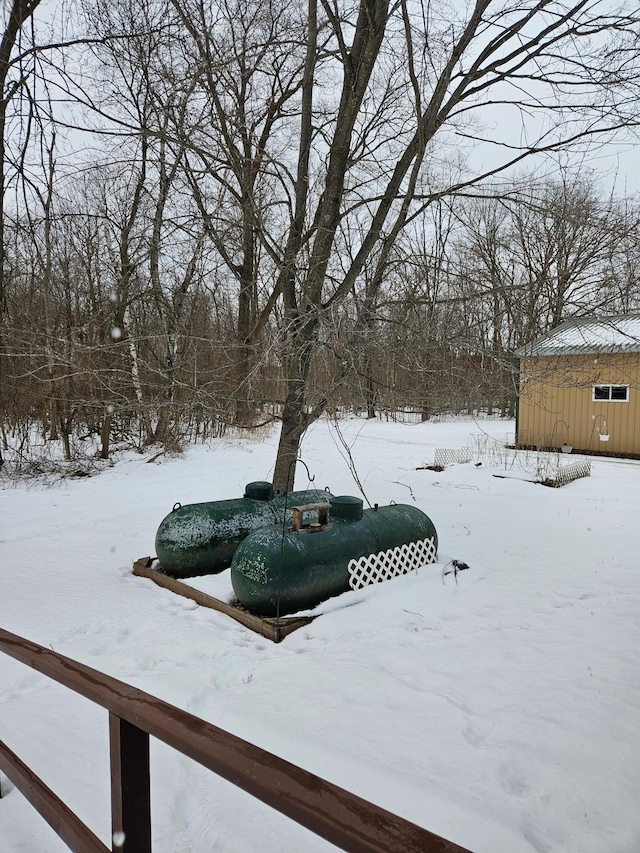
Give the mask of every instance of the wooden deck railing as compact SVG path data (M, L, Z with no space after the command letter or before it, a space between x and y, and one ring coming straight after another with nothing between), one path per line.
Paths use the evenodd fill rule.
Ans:
M113 853L151 853L151 828L149 735L154 736L344 850L356 853L467 853L471 852L344 790L296 766L155 697L46 648L0 629L0 650L109 710ZM109 848L0 740L0 768L46 820L74 853L109 853Z

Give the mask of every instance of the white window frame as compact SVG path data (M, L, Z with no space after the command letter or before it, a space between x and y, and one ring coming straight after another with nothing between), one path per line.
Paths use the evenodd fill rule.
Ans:
M606 383L599 383L592 387L592 401L600 403L628 403L630 394L629 395L630 387L628 384ZM611 399L612 388L626 388L626 397L623 399ZM596 398L596 388L609 389L609 397L604 399L602 398Z

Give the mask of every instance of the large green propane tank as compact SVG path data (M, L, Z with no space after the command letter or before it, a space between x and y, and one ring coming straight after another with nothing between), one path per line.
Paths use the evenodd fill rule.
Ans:
M264 527L248 536L235 552L231 567L231 580L236 598L246 609L263 616L282 615L313 607L320 602L349 589L349 562L363 557L399 549L404 545L430 540L434 557L437 550L437 532L429 517L416 507L400 504L363 510L360 498L348 496L328 497L328 504L317 506L318 521L311 524L296 523L295 514L292 525L277 525ZM393 555L401 562L402 556L398 551Z
M326 501L330 495L328 491L314 489L274 495L272 483L259 481L247 484L243 498L183 505L176 504L171 512L161 522L155 538L155 547L162 571L176 578L218 573L229 567L235 550L247 535L266 525L281 524L285 521L285 515L291 517L291 507L299 504Z

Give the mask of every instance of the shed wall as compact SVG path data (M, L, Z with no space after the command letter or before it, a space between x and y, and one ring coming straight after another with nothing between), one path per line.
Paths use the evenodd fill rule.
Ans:
M640 353L620 353L605 355L574 355L528 358L521 361L518 437L518 445L558 446L565 442L573 445L575 450L603 451L630 454L640 454ZM629 401L592 401L593 385L629 385ZM600 441L600 432L605 433L605 422L609 441Z

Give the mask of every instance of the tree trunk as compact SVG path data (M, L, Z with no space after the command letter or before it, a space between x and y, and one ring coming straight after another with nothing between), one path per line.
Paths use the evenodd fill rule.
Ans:
M104 418L100 433L101 447L99 453L99 458L105 460L109 459L110 441L110 431L112 418L111 414L106 414Z
M130 309L128 304L124 311L122 318L123 329L126 333L131 365L131 378L134 391L139 409L139 416L144 435L143 440L144 445L152 443L154 436L150 418L145 406L142 384L140 377L138 351L136 339L135 340L133 325L130 320Z
M275 467L273 482L275 491L289 491L293 489L296 465L301 438L309 424L315 417L307 414L306 391L312 357L312 347L317 329L317 320L308 320L305 326L292 334L297 342L287 360L286 375L288 379L288 390L282 414L282 425Z
M296 463L301 439L307 425L304 394L306 379L302 380L294 381L287 396L282 415L282 424L273 479L274 490L283 492L292 490L295 478Z
M60 417L60 431L63 447L65 461L71 461L72 459L71 444L70 439L72 424L72 417L66 418Z
M282 418L282 425L273 480L275 492L284 492L293 490L296 465L300 443L303 432L300 428L300 416L296 406L287 403L284 408Z
M253 312L256 283L255 278L256 272L254 214L253 208L254 200L254 191L252 170L250 166L245 166L246 173L242 177L245 188L241 205L242 210L243 228L242 249L243 259L239 269L236 376L234 421L238 426L248 426L253 418L254 412L250 397L250 381L253 362L253 347L251 343L251 332L255 322ZM245 143L247 153L251 153L248 139ZM248 164L252 161L247 157Z
M376 393L374 381L372 375L372 368L370 359L367 359L367 366L366 389L367 419L374 419L376 416L375 401L376 403Z

